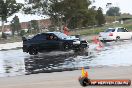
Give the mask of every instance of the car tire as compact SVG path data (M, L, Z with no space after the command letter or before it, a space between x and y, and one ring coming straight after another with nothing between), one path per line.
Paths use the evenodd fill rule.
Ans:
M80 52L86 52L86 48L81 47L77 49L74 49L74 51L75 53Z
M108 42L104 40L100 40L100 42L105 43L106 43Z
M37 55L38 54L38 50L34 47L30 47L29 50L29 54L32 55Z
M130 39L131 41L132 39L132 35Z
M78 49L74 49L74 53L80 52L80 50Z
M61 50L64 51L70 50L69 49L69 44L68 43L64 43L62 46Z
M118 35L116 38L116 42L119 41L120 41L120 37Z

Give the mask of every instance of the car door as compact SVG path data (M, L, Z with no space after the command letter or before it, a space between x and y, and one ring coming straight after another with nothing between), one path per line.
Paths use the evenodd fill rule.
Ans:
M39 51L41 51L45 49L46 49L47 45L46 44L46 38L45 34L39 34L33 38L33 40L35 47L37 47Z
M125 38L123 39L131 39L131 35L132 37L131 33L126 29L125 28L121 29L123 30L123 35Z
M130 33L124 28L118 28L118 32L117 30L118 34L118 37L119 35L120 39L130 39L131 37L131 33Z
M118 28L117 31L117 36L121 38L119 39L125 39L125 38L124 34L125 36L124 31L122 28Z
M59 44L60 40L59 39L56 35L52 34L47 34L47 42L46 42L48 50L55 50L59 49Z

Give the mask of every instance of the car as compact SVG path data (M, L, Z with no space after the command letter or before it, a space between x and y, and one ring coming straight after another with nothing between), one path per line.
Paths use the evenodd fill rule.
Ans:
M2 32L0 32L0 39L2 36Z
M12 36L12 32L10 31L7 31L3 32L6 36Z
M30 54L31 55L37 55L39 51L40 52L47 51L52 51L56 50L65 51L70 50L79 51L87 48L88 46L88 42L85 40L81 40L78 38L71 36L67 36L66 34L59 32L49 32L45 33L42 33L38 34L33 37L29 39L28 39L25 37L21 38L23 39L23 52L26 52Z
M100 33L99 35L99 39L101 42L105 42L116 41L130 39L132 39L132 32L129 32L126 28L120 27L117 27L113 28L109 28L105 30L105 31Z

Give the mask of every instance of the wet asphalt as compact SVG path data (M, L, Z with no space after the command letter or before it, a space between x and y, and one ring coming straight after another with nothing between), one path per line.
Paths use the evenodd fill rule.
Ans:
M112 66L125 66L132 65L132 58L131 60L132 54L131 55L132 49L132 42L130 41L122 41L120 42L113 42L104 44L104 46L101 50L97 50L95 49L96 45L92 44L90 44L90 48L85 51L87 52L78 52L74 53L73 51L62 52L60 51L46 52L40 53L37 55L31 55L22 52L22 49L4 50L0 51L0 77L16 76L21 75L26 75L42 73L60 72L64 71L68 71L77 70L81 68L82 67L89 68L93 67Z

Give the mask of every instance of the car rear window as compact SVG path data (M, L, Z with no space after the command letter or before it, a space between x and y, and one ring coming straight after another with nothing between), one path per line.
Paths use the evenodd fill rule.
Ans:
M105 32L115 32L115 29L106 29Z

